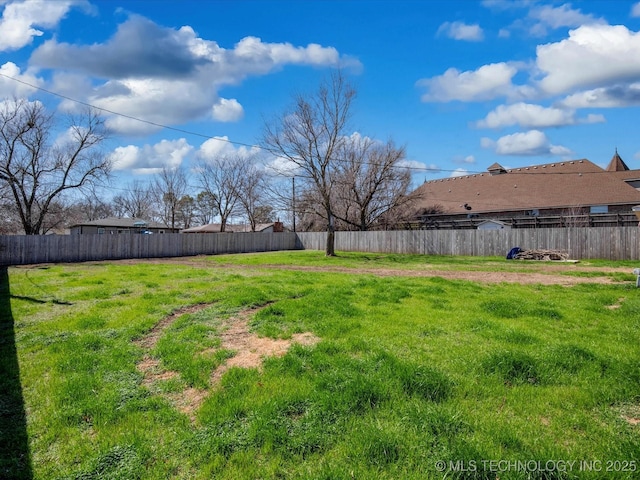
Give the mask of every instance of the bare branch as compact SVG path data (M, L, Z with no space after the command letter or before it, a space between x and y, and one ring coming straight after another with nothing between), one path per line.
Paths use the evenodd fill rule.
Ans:
M199 177L202 188L208 194L208 198L214 203L217 211L221 219L221 232L225 231L226 225L230 217L238 213L239 198L242 191L242 182L245 176L246 168L247 163L244 158L238 155L226 155L210 159L201 159L199 166Z
M46 218L56 213L53 204L64 205L60 196L66 191L88 187L108 177L111 167L108 158L100 152L99 147L106 137L103 121L95 112L89 111L79 117L70 119L67 130L58 140L51 140L57 120L48 113L42 104L21 99L14 99L0 103L0 180L11 193L13 204L26 234L44 234L45 224L54 224Z
M271 152L292 162L301 170L307 188L313 190L320 202L327 220L327 234L326 255L330 256L335 255L334 244L335 221L333 197L333 178L338 167L335 160L342 144L350 115L352 102L355 98L356 93L339 70L331 76L329 80L323 82L315 93L307 96L298 95L295 99L292 109L274 121L265 125L263 144Z
M185 197L188 190L188 179L185 171L181 168L173 168L163 167L162 171L155 175L151 190L156 202L159 206L160 216L164 224L168 225L173 229L178 226L186 228L184 215L180 214L181 210L188 206L188 201ZM177 216L183 216L180 222Z

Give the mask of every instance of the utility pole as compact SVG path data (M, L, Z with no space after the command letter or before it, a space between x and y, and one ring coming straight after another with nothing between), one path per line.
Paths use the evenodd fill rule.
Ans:
M296 230L296 216L295 195L295 177L292 177L292 201L293 221L293 231L295 234Z

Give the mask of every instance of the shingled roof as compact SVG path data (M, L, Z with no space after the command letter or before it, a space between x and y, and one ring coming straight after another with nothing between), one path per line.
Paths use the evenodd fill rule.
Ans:
M579 206L640 204L640 191L632 186L632 179L640 179L640 170L608 171L585 159L500 170L499 165L495 164L488 168L491 172L427 181L415 191L421 198L415 203L417 212L438 205L443 207L444 213L453 214L485 213L542 209L569 208Z
M625 163L619 155L616 148L615 153L606 169L608 171L628 171L629 167Z
M208 224L189 228L182 230L182 233L220 233L221 225L222 224L217 223L213 224ZM225 233L236 233L251 232L251 227L247 224L238 225L230 224L225 225ZM260 232L268 229L272 227L277 230L276 223L266 223L256 224L256 232Z
M120 228L137 228L141 226L145 228L164 229L171 228L166 225L158 222L145 220L140 218L118 217L110 217L101 219L79 223L71 227L86 226L113 227Z

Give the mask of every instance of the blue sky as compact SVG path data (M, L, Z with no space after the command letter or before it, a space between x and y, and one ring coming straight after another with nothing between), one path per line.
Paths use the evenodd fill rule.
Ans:
M228 152L248 153L259 141L265 120L285 111L295 93L311 92L335 67L341 67L359 91L349 131L405 146L416 186L424 180L484 171L495 161L508 168L584 157L605 167L616 149L631 168L640 168L639 112L640 98L640 2L617 0L588 1L488 0L413 1L317 0L180 0L95 1L85 0L0 0L0 97L29 97L62 112L78 110L78 104L30 87L34 85L75 100L182 131L173 130L106 113L111 136L106 148L113 161L118 181L146 181L163 166L194 166L196 159Z

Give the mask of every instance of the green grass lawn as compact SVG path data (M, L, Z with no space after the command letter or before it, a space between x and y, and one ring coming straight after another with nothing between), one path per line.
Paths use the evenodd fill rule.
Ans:
M201 258L197 264L148 264L104 263L9 269L2 290L1 393L0 478L71 479L273 479L606 478L638 478L640 465L640 294L632 275L618 273L615 284L582 283L571 287L551 285L487 284L436 277L378 276L357 269L521 271L538 271L543 265L494 259L346 253L327 259L319 252L281 252L252 255L229 255ZM218 384L210 381L212 371L236 353L220 346L224 322L247 309L257 309L249 325L257 335L289 339L294 333L311 332L321 340L312 346L293 345L285 356L266 358L261 369L230 368ZM162 319L183 307L202 304L202 309L176 318L149 350L138 342ZM147 382L137 365L146 356L177 375ZM632 263L590 262L587 274L570 265L555 275L610 275L604 267L632 267ZM172 399L191 388L205 394L193 415L184 414ZM269 265L334 266L353 269L353 273L260 268Z

